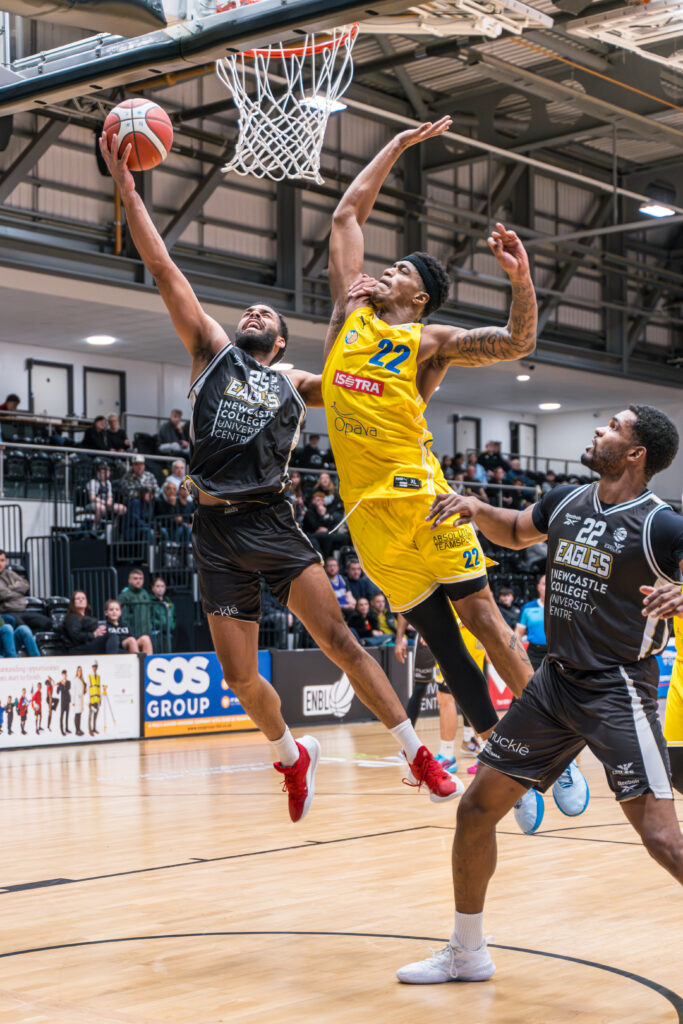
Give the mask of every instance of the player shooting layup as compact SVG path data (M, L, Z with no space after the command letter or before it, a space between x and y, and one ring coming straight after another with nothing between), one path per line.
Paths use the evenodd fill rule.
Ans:
M666 746L657 710L658 666L655 656L668 642L667 618L683 615L683 519L648 489L649 479L672 464L679 444L677 428L665 414L648 406L632 405L597 430L581 461L600 476L599 482L576 487L567 484L554 488L532 507L520 512L494 508L477 500L452 494L436 496L429 516L436 525L456 513L465 521L476 520L484 535L498 545L518 550L548 538L546 605L548 653L529 685L490 735L474 781L460 802L453 851L453 869L456 909L451 940L429 958L399 969L398 980L414 984L488 980L495 971L483 934L483 911L487 887L496 867L496 825L531 784L544 791L586 744L602 763L611 790L652 858L683 884L683 840L674 805Z
M413 253L386 270L369 298L347 301L348 286L361 274L364 256L362 227L372 210L382 184L401 154L409 147L444 133L451 124L449 117L397 135L354 180L336 210L331 231L329 277L336 312L347 317L336 339L328 339L322 385L330 437L353 542L366 573L384 592L393 610L402 613L424 638L439 663L447 684L477 731L486 735L498 720L480 673L471 672L451 605L452 600L463 623L481 641L494 665L516 695L520 695L533 670L497 609L488 584L483 553L471 525L451 522L432 532L425 520L435 494L451 492L430 446L432 440L424 416L425 401L418 389L418 375L426 368L441 373L450 365L474 366L529 355L536 345L537 306L526 253L516 234L499 225L489 240L490 249L512 283L512 306L507 326L466 330L444 325L421 325L420 320L437 310L448 297L449 279L444 267L427 253Z
M261 573L279 601L287 605L302 622L324 652L346 672L358 696L392 732L406 756L417 784L425 783L435 801L455 797L465 787L444 772L418 738L385 674L350 633L316 551L297 525L285 494L289 461L308 403L321 406L320 377L301 371L278 372L270 368L285 352L288 330L282 316L269 305L257 304L244 311L232 344L222 327L203 311L187 279L174 264L138 193L127 163L131 145L118 157L118 138L114 136L109 147L104 136L100 140L101 153L121 193L132 238L143 262L154 278L177 331L192 358L190 397L193 405L189 475L200 497L193 525L193 543L204 608L224 676L248 714L271 742L289 799L289 813L294 822L304 817L311 804L320 748L313 736L295 742L280 713L280 699L272 686L258 674L258 640Z

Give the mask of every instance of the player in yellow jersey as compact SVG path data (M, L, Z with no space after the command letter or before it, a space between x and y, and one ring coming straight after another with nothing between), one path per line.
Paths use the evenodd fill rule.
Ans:
M679 792L683 793L683 618L677 617L673 619L676 648L676 657L669 686L665 712L664 733L667 744L673 785Z
M427 371L441 375L450 365L472 366L529 355L535 347L537 308L526 253L517 236L499 224L488 241L494 256L511 280L513 300L508 326L466 330L442 324L422 324L447 298L449 282L445 267L426 253L412 253L386 270L367 299L346 300L349 287L362 271L364 254L362 225L370 214L382 184L400 155L409 147L442 134L450 125L450 117L397 135L353 181L335 212L330 240L329 276L336 314L346 318L336 337L328 335L322 384L329 433L353 542L365 571L386 595L392 610L401 612L425 639L441 667L446 682L477 731L486 734L498 720L486 687L480 684L481 673L463 671L465 649L455 622L451 599L462 621L484 645L494 665L516 695L521 693L532 672L524 652L497 609L488 585L483 553L473 530L452 520L433 530L426 518L435 495L451 491L431 448L432 439L424 415L425 402L417 381Z

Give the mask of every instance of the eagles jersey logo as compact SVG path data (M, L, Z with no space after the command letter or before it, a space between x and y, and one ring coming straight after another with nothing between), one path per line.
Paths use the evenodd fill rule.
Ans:
M273 410L280 407L280 398L278 393L232 377L223 394L241 401L251 406L261 406Z

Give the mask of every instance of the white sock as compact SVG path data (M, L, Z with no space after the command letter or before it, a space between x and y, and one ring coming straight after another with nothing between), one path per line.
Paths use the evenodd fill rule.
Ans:
M474 740L474 731L473 727L469 726L464 726L463 731L463 742L466 743L470 741Z
M422 745L409 719L408 719L389 730L404 751L409 762L413 762L418 750Z
M275 755L276 762L280 762L283 766L291 766L298 760L300 753L292 734L287 726L284 733L278 740L270 741Z
M440 755L448 759L453 759L454 755L454 741L447 741L441 740L440 745Z
M468 950L476 950L480 948L484 940L483 929L483 912L476 914L464 914L456 911L454 927L450 942L452 946L459 946Z

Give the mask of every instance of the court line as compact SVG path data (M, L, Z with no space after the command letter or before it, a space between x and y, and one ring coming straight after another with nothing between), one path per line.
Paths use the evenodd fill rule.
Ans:
M155 941L171 939L194 939L233 936L298 936L372 938L415 941L444 944L448 940L441 938L380 933L365 933L303 930L299 931L279 930L241 930L191 933L173 933L153 935L119 937L58 944L24 949L0 953L0 959L46 952L134 942ZM550 958L589 967L607 972L637 983L661 996L670 1003L677 1015L678 1024L683 1024L683 997L660 983L617 967L563 954L493 943L488 943L490 948Z

